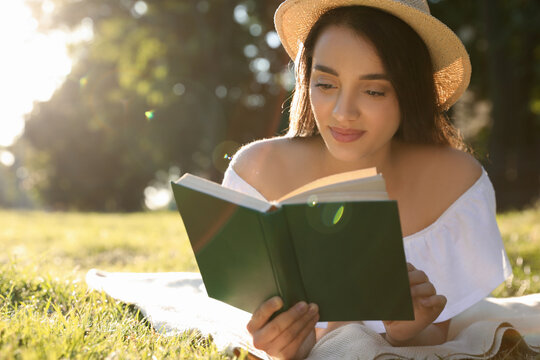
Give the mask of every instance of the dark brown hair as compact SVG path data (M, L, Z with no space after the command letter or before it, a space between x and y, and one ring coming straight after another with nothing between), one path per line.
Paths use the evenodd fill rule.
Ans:
M321 16L310 31L300 51L295 64L296 69L296 87L291 106L289 128L288 134L297 137L311 136L318 133L309 98L309 87L313 53L316 42L323 30L332 25L347 27L369 40L375 47L397 95L401 116L400 126L394 137L399 140L410 143L450 145L455 148L465 149L466 147L458 131L449 121L445 113L438 105L431 58L425 44L416 32L407 24L393 15L377 9L361 6L349 6L330 10Z

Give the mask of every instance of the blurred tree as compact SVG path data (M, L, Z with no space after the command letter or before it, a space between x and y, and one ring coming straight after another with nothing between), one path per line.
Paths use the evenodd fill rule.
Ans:
M431 2L432 13L456 32L464 42L471 57L473 71L470 88L474 93L476 101L486 99L491 103L490 121L470 140L488 171L495 187L499 209L518 208L529 205L540 197L540 8L540 2L533 0L483 0L479 1L461 0L439 0ZM461 121L475 121L471 118Z
M48 30L65 26L75 29L80 23L92 24L94 35L93 41L73 47L77 62L69 78L48 103L37 104L28 119L24 139L30 143L39 161L32 161L33 169L43 171L47 180L36 184L45 203L57 208L70 208L86 210L138 210L143 202L143 191L153 178L157 170L177 166L184 172L198 173L219 181L230 157L240 145L257 137L273 135L279 123L280 107L285 95L281 82L286 60L272 36L274 3L254 1L186 1L164 0L149 2L125 0L96 0L89 2L55 0L56 10L52 19L42 12L41 1L29 2L43 29Z
M43 13L42 0L28 0L43 30L67 27L75 29L82 24L92 24L94 39L89 43L74 45L73 53L78 62L68 80L49 102L37 105L29 118L23 140L33 146L28 160L32 172L46 175L33 182L47 204L57 207L97 210L135 210L141 207L144 189L158 171L177 166L184 172L193 172L219 181L229 158L239 145L255 138L272 135L285 126L287 114L280 109L291 88L291 80L286 67L288 59L273 34L272 16L280 1L232 0L156 0L149 2L130 0L97 0L89 1L53 0L57 10L52 14ZM526 205L539 196L540 182L540 95L539 2L534 0L429 0L432 13L456 32L462 39L470 53L473 69L470 90L473 99L461 101L450 113L457 118L459 106L476 107L479 103L492 104L486 121L468 138L493 180L500 209ZM475 119L460 119L465 125Z
M498 192L499 202L505 206L521 206L530 201L531 195L540 196L540 41L540 2L531 0L512 1L504 0L483 0L481 6L487 45L487 61L488 67L487 82L490 89L489 95L493 105L493 122L489 145L491 161L488 167L493 177L496 188L504 190Z

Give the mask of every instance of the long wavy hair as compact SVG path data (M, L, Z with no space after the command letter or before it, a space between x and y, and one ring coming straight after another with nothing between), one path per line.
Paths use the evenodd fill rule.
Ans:
M447 115L438 104L438 97L434 81L432 61L426 45L415 31L399 18L380 10L362 6L349 6L332 9L323 14L311 29L295 61L296 84L290 110L288 136L297 137L304 137L316 135L318 131L312 110L309 95L309 86L314 48L318 38L324 29L334 25L347 27L369 40L375 48L397 94L401 117L400 125L393 138L408 143L448 145L459 149L468 150L459 132L450 122Z

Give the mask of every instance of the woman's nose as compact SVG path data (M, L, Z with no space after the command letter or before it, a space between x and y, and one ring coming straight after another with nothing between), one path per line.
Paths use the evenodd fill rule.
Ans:
M332 113L335 119L340 122L352 121L357 119L359 115L359 111L358 104L354 95L355 94L342 92L338 97Z

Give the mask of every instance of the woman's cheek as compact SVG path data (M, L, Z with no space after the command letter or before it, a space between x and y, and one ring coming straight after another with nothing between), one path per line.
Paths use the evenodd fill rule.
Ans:
M319 114L321 106L321 104L320 97L317 95L312 93L311 95L310 93L310 98L311 108L316 120L319 118Z
M311 104L312 110L316 118L320 117L332 112L332 105L331 96L326 95L322 94L318 94L315 90L311 95Z
M399 110L393 107L393 103L387 103L386 106L380 109L380 114L379 118L384 119L381 125L385 124L384 125L385 131L389 133L389 136L393 136L397 131L399 127L400 121L400 115Z

